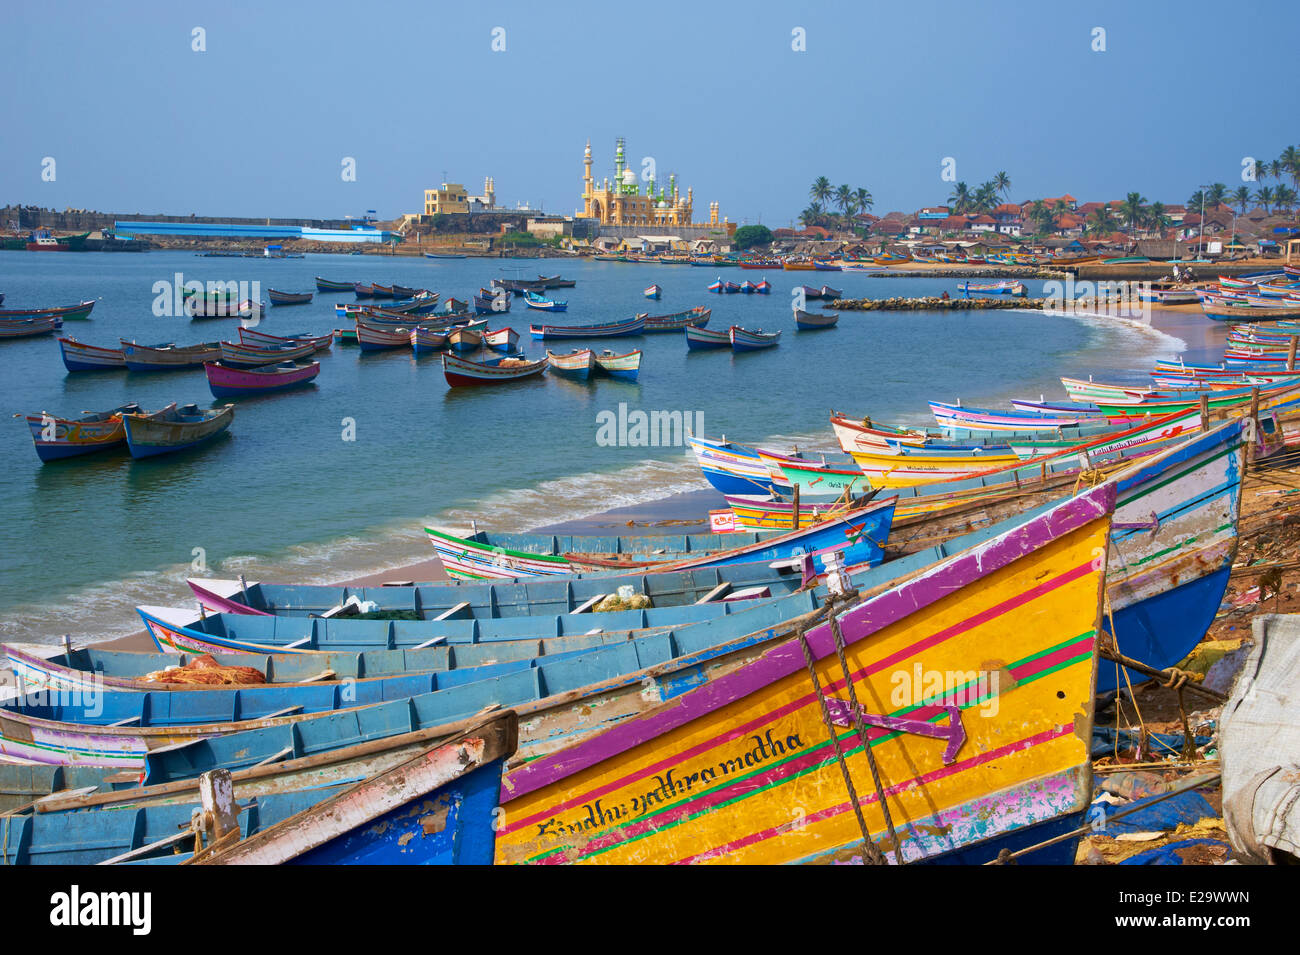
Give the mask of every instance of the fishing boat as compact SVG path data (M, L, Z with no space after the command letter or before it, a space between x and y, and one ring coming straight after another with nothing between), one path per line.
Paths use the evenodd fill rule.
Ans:
M265 346L282 345L298 345L310 342L317 352L327 351L332 347L333 335L312 336L305 333L301 333L289 336L277 336L240 325L238 331L241 343Z
M662 287L656 284L653 284L645 289L643 294L647 298L657 300L661 298L662 294Z
M357 342L363 352L409 347L411 343L411 326L382 328L357 319L355 327Z
M829 286L824 285L819 290L821 298L825 300L837 300L841 298L842 294L841 290L834 289Z
M534 340L575 339L632 336L642 334L646 326L647 316L640 314L631 319L615 322L576 326L530 325L530 334Z
M704 477L715 489L724 494L767 496L772 493L791 490L791 485L778 473L774 474L756 449L726 441L725 436L719 440L700 435L690 435L687 442L697 461Z
M359 782L290 817L224 847L218 827L219 811L203 817L214 820L206 857L195 860L204 865L490 865L494 860L503 767L518 746L518 717L509 710L452 739L435 744L409 760ZM224 809L233 818L233 805Z
M679 331L689 326L693 326L702 328L707 326L712 310L698 306L680 312L657 316L645 315L644 333L654 333Z
M122 339L124 365L130 371L168 371L202 367L207 362L219 360L221 356L221 342L210 342L186 346L170 344L149 346Z
M423 257L431 259L463 259L467 257L466 254L460 253L442 253L424 252Z
M687 325L685 329L685 337L689 350L701 350L731 347L730 331L711 330L701 326Z
M244 321L259 321L263 316L263 307L261 303L247 300L237 302L194 296L186 299L183 307L192 320L228 318L237 318Z
M129 413L143 413L137 404L131 403L105 412L91 413L77 419L64 419L45 414L25 416L39 458L43 463L125 446L122 416Z
M375 286L369 283L353 283L353 291L357 299L370 298L375 298Z
M394 284L391 287L395 297L403 299L414 299L427 294L431 294L425 289L421 289Z
M530 308L541 310L560 312L567 310L567 302L563 301L550 299L531 291L525 293L524 297L525 305Z
M839 313L814 313L795 308L794 315L797 328L801 330L814 330L834 327L838 321Z
M769 333L763 332L762 329L749 330L742 327L732 325L729 330L729 344L734 352L759 350L773 347L779 344L781 334L780 330Z
M804 285L796 287L797 292L802 293L804 300L819 300L822 296L821 288L815 288Z
M564 377L582 381L588 381L595 366L595 359L594 352L590 349L576 349L572 352L567 354L557 354L547 350L546 355L547 363L553 373Z
M62 328L62 319L53 316L43 318L13 319L0 320L0 339L7 339L33 337L52 333Z
M357 332L355 327L351 328L337 328L333 330L332 337L335 342L346 345L354 345L358 344Z
M745 279L740 285L740 292L743 294L754 294L758 287L753 283Z
M741 288L739 284L728 281L724 283L722 291L726 294L736 294L741 292Z
M473 296L473 304L475 313L480 315L510 312L511 296L502 290L498 290L494 293L481 289L479 293Z
M1140 300L1163 305L1196 304L1198 300L1195 288L1172 282L1157 282L1139 286L1138 295Z
M474 324L455 326L447 331L446 338L448 345L453 351L465 353L474 351L482 347L485 323Z
M755 285L755 292L758 294L770 294L772 288L771 284L765 278Z
M486 330L483 336L484 344L490 349L501 352L510 353L516 350L520 336L516 330L504 325L501 329Z
M968 281L959 284L958 289L966 293L976 292L987 294L1002 294L1016 296L1023 296L1027 291L1023 283L1014 279L1007 279L989 283L977 283Z
M531 361L521 356L505 356L480 362L472 361L448 354L443 354L442 359L445 376L449 385L453 387L496 384L540 376L546 371L547 358Z
M296 361L307 358L316 352L316 341L309 341L293 344L242 344L225 341L219 342L220 360L223 365L230 367L252 368Z
M58 339L64 364L68 372L79 372L109 370L122 370L126 368L123 350L84 344L71 337L62 337Z
M446 349L448 342L448 334L423 327L416 327L410 331L410 340L413 352L417 355L432 353Z
M210 389L215 398L244 397L280 391L305 385L313 381L320 373L320 363L316 361L306 362L284 361L276 364L253 368L237 366L232 367L223 363L208 363L204 366Z
M835 552L846 566L869 567L881 562L894 508L892 498L847 509L831 520L774 535L749 533L677 535L665 536L499 534L477 531L461 536L444 529L424 528L446 572L457 579L484 580L562 576L594 571L665 573L770 561L797 568L805 556L813 562L807 573L820 574L826 570L826 555ZM735 600L744 593L743 589L728 588L722 599ZM757 589L771 593L770 582Z
M1073 831L1090 805L1092 695L1104 565L1092 556L1104 549L1116 492L1105 484L854 606L673 701L512 770L502 788L506 823L497 836L498 863L839 862L992 861L1003 846L1025 847ZM974 673L972 683L948 683L899 695L894 673ZM1076 845L1066 842L1040 861L1072 861ZM1000 660L999 687L987 686L989 657ZM807 825L787 825L791 805L805 808ZM993 696L997 712L979 708Z
M1258 305L1238 304L1223 298L1202 294L1201 299L1202 310L1207 317L1217 321L1246 322L1289 320L1300 319L1300 303L1277 305Z
M79 320L88 318L95 305L94 300L88 300L73 305L53 307L20 309L10 308L0 308L0 321L8 321L22 319L35 319L56 318L66 320Z
M978 428L985 430L1042 430L1053 431L1062 427L1076 426L1088 423L1100 416L1099 412L1056 413L1002 410L964 407L959 404L931 401L929 407L940 427Z
M313 293L309 292L303 293L294 293L284 292L268 288L267 292L269 300L272 306L281 305L304 304L309 304L313 298Z
M357 283L328 280L318 276L314 279L318 291L327 291L354 292Z
M161 412L150 414L123 414L123 420L128 447L133 458L141 458L182 451L206 443L226 431L234 417L234 405L229 405L204 411L193 403L178 408L173 405Z
M376 283L371 285L371 297L375 298L392 299L396 299L400 297L392 286L384 286Z
M721 294L724 292L725 284L720 277L714 282L706 287L706 291L717 294Z
M639 349L623 354L617 354L610 350L603 350L595 356L595 371L599 374L618 379L630 381L637 381L642 354Z

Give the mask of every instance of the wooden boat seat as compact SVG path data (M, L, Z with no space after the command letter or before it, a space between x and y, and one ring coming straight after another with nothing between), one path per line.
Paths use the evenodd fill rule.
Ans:
M454 616L464 611L468 611L471 607L470 603L465 601L456 604L432 619L439 621L450 619Z
M733 584L728 581L723 581L695 602L695 605L703 605L720 599L731 590Z
M591 611L595 606L605 599L607 595L602 593L594 595L572 610L570 611L570 615L576 615Z

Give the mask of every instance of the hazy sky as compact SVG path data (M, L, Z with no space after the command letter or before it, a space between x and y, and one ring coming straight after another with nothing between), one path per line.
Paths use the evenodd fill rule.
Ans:
M579 202L582 150L590 137L598 176L612 175L614 138L625 135L634 169L652 156L662 180L676 170L681 187L694 186L699 219L713 199L732 220L787 225L807 203L808 184L818 175L873 191L876 214L944 202L953 185L940 179L943 158L955 158L957 177L972 185L1007 170L1015 200L1069 192L1081 200L1119 198L1131 189L1168 203L1182 202L1202 182L1241 184L1242 157L1272 158L1300 138L1294 71L1300 2L1131 2L766 2L355 2L5 2L0 7L7 89L0 99L0 201L132 213L337 217L377 209L382 219L420 210L423 190L447 178L479 191L484 175L495 176L499 200L571 214ZM343 158L355 158L356 182L341 179ZM41 180L46 156L54 159L54 182ZM195 27L205 31L206 51L193 50ZM794 29L802 28L807 50L793 51Z

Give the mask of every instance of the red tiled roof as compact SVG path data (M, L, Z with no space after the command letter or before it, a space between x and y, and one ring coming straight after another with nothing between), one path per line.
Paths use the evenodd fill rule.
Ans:
M906 225L898 220L888 217L886 217L873 225L873 231L894 234L899 234L907 230Z
M988 215L980 214L970 219L971 224L995 224L995 219Z

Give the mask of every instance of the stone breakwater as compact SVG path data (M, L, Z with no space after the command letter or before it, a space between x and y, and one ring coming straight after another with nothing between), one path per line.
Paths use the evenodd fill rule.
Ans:
M1047 300L1038 299L1006 297L948 298L929 296L917 298L895 297L883 299L860 299L836 300L825 306L831 309L850 310L978 310L1001 309L1043 309Z

